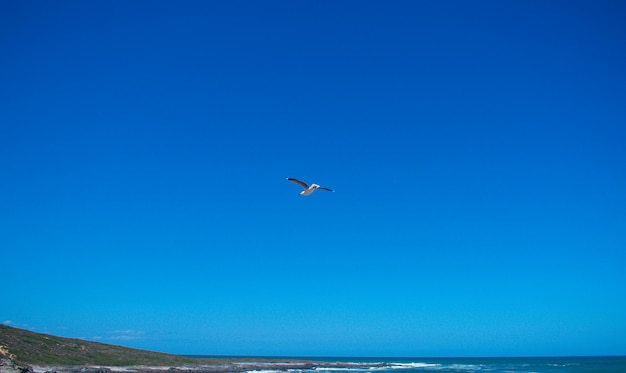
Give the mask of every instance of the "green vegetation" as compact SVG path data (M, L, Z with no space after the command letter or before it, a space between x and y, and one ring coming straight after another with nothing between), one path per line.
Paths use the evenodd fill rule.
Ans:
M189 364L216 363L210 359L196 359L162 353L153 352L76 339L65 338L32 332L3 325L0 325L0 358L10 358L18 364L23 365L42 365L65 366L91 365L102 366L127 366L138 365L161 366L173 366Z

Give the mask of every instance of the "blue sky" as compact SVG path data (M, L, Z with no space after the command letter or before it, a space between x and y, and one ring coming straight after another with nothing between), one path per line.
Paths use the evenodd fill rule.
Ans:
M3 275L0 322L36 331L174 353L255 355L412 356L589 355L626 354L626 57L624 4L618 1L391 1L268 1L130 1L3 1L0 5L0 242ZM285 177L295 177L336 189L304 197Z

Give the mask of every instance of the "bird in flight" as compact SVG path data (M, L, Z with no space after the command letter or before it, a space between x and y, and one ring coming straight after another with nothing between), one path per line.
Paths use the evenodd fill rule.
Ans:
M313 193L313 192L318 189L323 190L334 192L333 190L325 187L321 187L320 185L316 184L311 184L310 186L306 183L297 179L293 178L287 178L287 180L295 183L298 184L304 188L304 189L305 190L300 193L302 196L307 196Z

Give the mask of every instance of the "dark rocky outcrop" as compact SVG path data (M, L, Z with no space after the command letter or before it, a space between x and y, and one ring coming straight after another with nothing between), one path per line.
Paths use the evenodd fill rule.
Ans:
M29 366L23 367L18 366L15 362L8 358L4 358L0 359L0 373L33 373L32 367Z

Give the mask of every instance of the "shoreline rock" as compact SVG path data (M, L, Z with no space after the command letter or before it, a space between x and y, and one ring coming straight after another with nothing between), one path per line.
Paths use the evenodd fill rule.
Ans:
M33 373L32 367L28 366L24 367L21 367L16 364L11 359L7 358L3 358L1 359L0 360L0 373Z
M172 367L164 366L129 366L125 367L103 366L82 366L68 367L46 366L38 366L28 367L29 371L24 371L0 372L1 373L235 373L269 371L277 371L281 372L291 370L313 370L321 368L348 369L364 369L390 366L386 363L321 362L311 361L305 362L236 362L220 364L208 364L188 365Z

